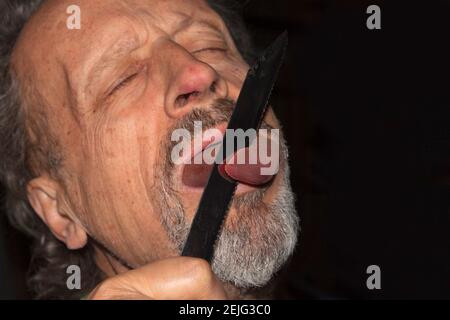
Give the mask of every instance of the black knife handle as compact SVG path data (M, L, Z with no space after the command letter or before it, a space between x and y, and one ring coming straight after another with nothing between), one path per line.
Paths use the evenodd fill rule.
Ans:
M200 204L193 221L190 232L183 250L182 256L186 256L202 258L211 263L214 253L214 246L223 223L223 212L229 210L217 204L230 203L227 200L232 198L237 184L224 178L219 172L217 164L215 164L213 168L212 172L208 181L208 185L216 185L215 190L220 189L221 193L212 192L213 189L206 187L201 199Z

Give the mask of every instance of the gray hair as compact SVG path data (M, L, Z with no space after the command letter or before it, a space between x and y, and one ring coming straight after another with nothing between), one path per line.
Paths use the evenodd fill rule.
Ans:
M0 7L0 182L6 189L4 204L10 223L31 238L33 243L31 264L28 285L36 298L45 299L77 299L84 295L95 287L101 279L103 275L96 265L94 258L94 249L91 241L84 249L73 251L67 249L64 244L55 238L48 228L38 217L29 204L26 194L26 184L36 174L36 170L52 170L56 165L57 154L50 147L56 143L48 143L52 136L42 124L45 119L30 119L26 113L24 88L33 84L20 84L11 68L11 56L20 33L26 23L45 0L2 0ZM243 56L250 64L253 60L254 54L249 36L241 17L242 6L238 1L208 0L209 5L221 15ZM82 280L82 290L66 290L66 268L74 263L84 269ZM32 103L42 103L37 95L32 97Z

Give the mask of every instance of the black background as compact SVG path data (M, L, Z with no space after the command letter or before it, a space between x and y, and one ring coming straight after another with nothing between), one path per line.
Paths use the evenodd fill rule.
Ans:
M278 298L342 299L413 298L450 298L450 178L450 93L450 52L448 44L450 37L450 6L448 1L385 1L253 0L246 5L245 16L258 48L262 48L286 28L289 32L289 53L271 102L282 122L291 153L292 182L296 193L302 229L297 250L290 264L281 272L276 292ZM27 298L24 276L29 258L29 243L6 224L2 215L0 246L0 298ZM368 30L366 26L366 7L374 3L381 7L382 30ZM368 290L366 286L366 268L373 263L381 268L381 290Z

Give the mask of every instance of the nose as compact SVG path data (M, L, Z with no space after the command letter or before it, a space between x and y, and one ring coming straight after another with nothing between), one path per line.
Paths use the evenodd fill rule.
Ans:
M166 101L166 110L170 117L179 117L195 108L201 107L205 107L215 99L227 97L228 91L226 81L217 73L215 69L208 64L195 58L194 56L182 48L180 48L178 54L172 57L172 61L169 62L173 77L170 83L169 94Z

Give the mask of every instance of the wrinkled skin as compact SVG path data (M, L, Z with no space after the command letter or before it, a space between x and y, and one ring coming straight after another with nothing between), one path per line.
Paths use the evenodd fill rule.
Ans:
M151 195L159 186L157 167L161 157L161 146L166 142L168 131L182 116L196 108L208 108L214 99L225 98L236 101L249 67L239 53L221 18L202 0L173 0L169 1L141 0L76 1L81 8L81 30L66 29L67 9L71 1L48 0L27 24L14 51L13 66L20 80L31 79L46 102L44 106L30 106L41 110L26 110L31 117L35 111L46 114L49 130L58 140L64 160L57 179L43 171L28 184L29 199L35 210L56 236L71 249L81 248L86 244L89 235L99 240L131 266L137 268L154 261L180 255L161 225L159 214ZM182 200L188 221L192 219L201 195L201 190L185 188L177 179L172 188ZM269 204L283 180L277 175L264 196L264 201ZM98 263L107 274L114 275L104 262L109 253L99 250ZM278 123L271 109L264 120L273 127L278 128ZM115 267L121 272L128 270L114 259ZM231 208L228 221L240 213ZM238 192L252 192L252 188L245 187ZM128 80L116 87L123 78ZM110 56L118 48L117 54Z

